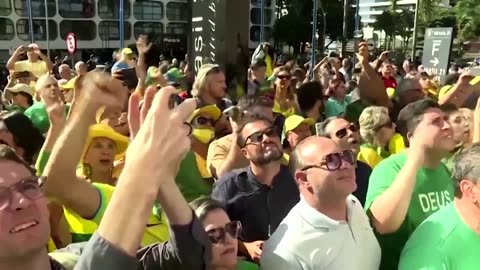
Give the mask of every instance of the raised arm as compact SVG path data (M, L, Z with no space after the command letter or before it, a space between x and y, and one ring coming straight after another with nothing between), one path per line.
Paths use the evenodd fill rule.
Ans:
M53 148L53 150L45 169L44 174L47 178L46 187L46 194L59 200L64 205L85 218L92 218L97 211L100 205L100 196L99 191L88 182L77 177L76 170L79 160L84 148L90 125L94 123L96 111L103 106L118 106L124 102L126 91L121 88L124 87L120 81L113 79L108 75L97 72L90 72L86 76L82 83L77 86L82 89L81 95L75 108L62 134Z

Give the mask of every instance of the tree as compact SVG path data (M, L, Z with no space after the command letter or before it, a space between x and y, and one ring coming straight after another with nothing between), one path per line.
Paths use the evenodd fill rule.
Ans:
M386 40L385 45L386 49L390 48L390 44L396 29L395 28L396 21L395 20L396 13L395 13L390 10L385 10L382 14L376 17L376 21L372 24L372 26L375 30L379 30L385 32L386 38Z
M415 17L414 13L410 10L406 9L402 9L401 13L396 13L394 17L395 21L396 21L395 26L395 34L401 37L404 43L404 49L408 48L408 44L413 32L414 22Z
M419 17L424 23L428 23L432 21L434 17L436 9L437 9L441 0L418 0L419 6Z
M477 38L480 34L480 11L477 6L480 6L480 0L463 0L458 2L454 8L455 9L458 31L458 37L461 43L470 39Z

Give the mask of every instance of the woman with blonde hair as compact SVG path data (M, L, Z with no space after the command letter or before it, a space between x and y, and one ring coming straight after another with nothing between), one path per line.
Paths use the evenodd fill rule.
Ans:
M295 95L294 90L295 85L292 85L291 80L292 76L290 71L288 68L282 67L277 74L275 83L273 87L274 91L274 101L273 112L279 114L283 115L284 117L288 117L295 114L297 110L297 104Z
M359 117L360 134L365 143L360 147L360 151L358 155L358 160L367 163L372 169L381 161L389 156L390 154L388 150L389 143L395 133L395 125L390 119L388 110L386 107L374 106L366 108Z

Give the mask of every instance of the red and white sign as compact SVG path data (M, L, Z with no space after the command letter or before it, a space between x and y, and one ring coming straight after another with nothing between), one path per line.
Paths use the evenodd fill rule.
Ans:
M66 39L67 47L67 51L72 55L76 52L77 46L77 42L74 33L71 33L71 32L67 34Z

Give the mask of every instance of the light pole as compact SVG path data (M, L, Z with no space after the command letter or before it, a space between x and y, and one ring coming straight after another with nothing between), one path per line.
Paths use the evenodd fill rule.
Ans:
M313 19L312 26L312 32L311 51L312 49L311 55L310 72L309 76L311 81L312 80L314 76L313 71L315 64L316 42L317 44L316 34L317 30L317 26L318 6L318 2L321 0L313 0L313 4L312 15Z
M348 10L350 7L350 0L344 0L343 19L343 28L342 47L342 56L344 57L346 54L347 39L348 27Z
M29 34L30 42L33 43L35 42L33 29L33 25L32 10L31 0L27 0L27 10L28 20Z
M418 23L419 12L418 11L419 4L419 0L416 0L415 7L415 11L414 26L413 33L412 52L412 63L415 62L416 51L417 41Z
M46 43L47 55L50 60L50 53L49 36L49 22L48 17L49 19L48 12L48 0L44 0L45 15L46 33Z
M261 0L261 14L260 18L261 20L260 37L260 42L262 42L262 44L265 40L265 0Z
M123 49L124 47L124 0L119 0L119 21L120 25L119 26L120 44L120 49Z

